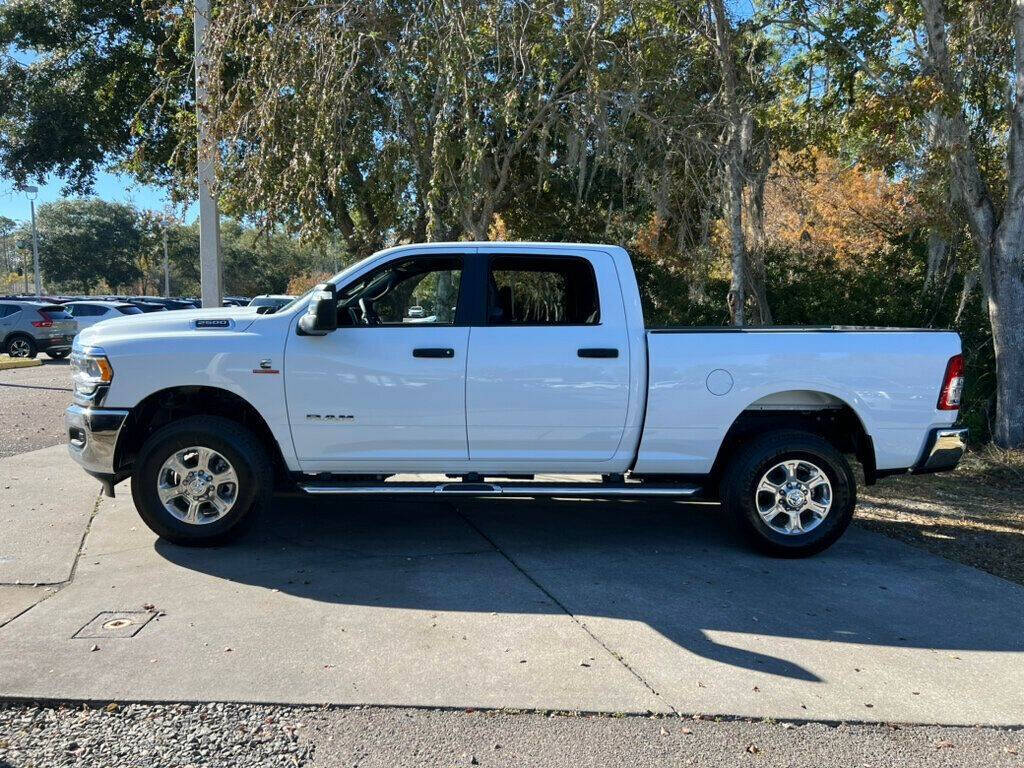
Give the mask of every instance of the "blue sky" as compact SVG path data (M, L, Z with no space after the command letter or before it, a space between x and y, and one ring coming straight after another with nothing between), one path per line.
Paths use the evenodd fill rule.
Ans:
M99 172L97 176L94 191L95 196L107 201L134 204L137 208L161 211L166 209L168 197L162 188L138 184L129 176ZM30 215L29 204L24 193L16 190L10 180L0 177L0 216L5 216L15 220L28 220ZM64 197L61 192L63 184L58 178L50 178L47 184L40 186L37 204L59 200ZM195 214L194 205L186 213L186 220L191 221ZM182 212L180 208L173 212L180 216Z

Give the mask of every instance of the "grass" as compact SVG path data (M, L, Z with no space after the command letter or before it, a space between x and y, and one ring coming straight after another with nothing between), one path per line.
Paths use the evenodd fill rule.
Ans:
M932 475L903 476L884 479L877 486L861 488L855 519L860 525L953 560L964 563L1017 583L1024 585L1024 451L1004 451L990 445L970 452L955 472Z

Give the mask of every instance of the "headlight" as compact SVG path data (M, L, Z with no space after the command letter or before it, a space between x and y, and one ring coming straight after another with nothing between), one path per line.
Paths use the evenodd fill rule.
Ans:
M88 397L93 395L100 384L108 384L112 381L113 370L103 350L94 348L82 350L75 350L70 357L70 364L75 394Z

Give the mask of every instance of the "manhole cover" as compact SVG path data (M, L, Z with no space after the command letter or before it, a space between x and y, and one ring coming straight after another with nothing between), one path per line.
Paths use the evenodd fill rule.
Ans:
M108 611L101 613L76 632L73 637L77 639L114 638L130 638L139 632L156 614L149 611Z

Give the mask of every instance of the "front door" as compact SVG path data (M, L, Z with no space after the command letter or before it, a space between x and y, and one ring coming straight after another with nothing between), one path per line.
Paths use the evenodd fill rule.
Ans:
M465 416L465 375L470 327L457 322L463 267L462 256L400 256L339 287L339 329L321 337L291 335L287 344L285 374L288 409L295 449L303 471L382 472L439 468L468 459Z
M482 267L487 273L487 300L484 321L472 329L467 376L467 427L471 462L509 469L537 467L570 471L575 462L598 463L612 459L622 439L629 401L630 351L622 300L611 257L598 251L577 255L500 254L500 246L480 247Z

